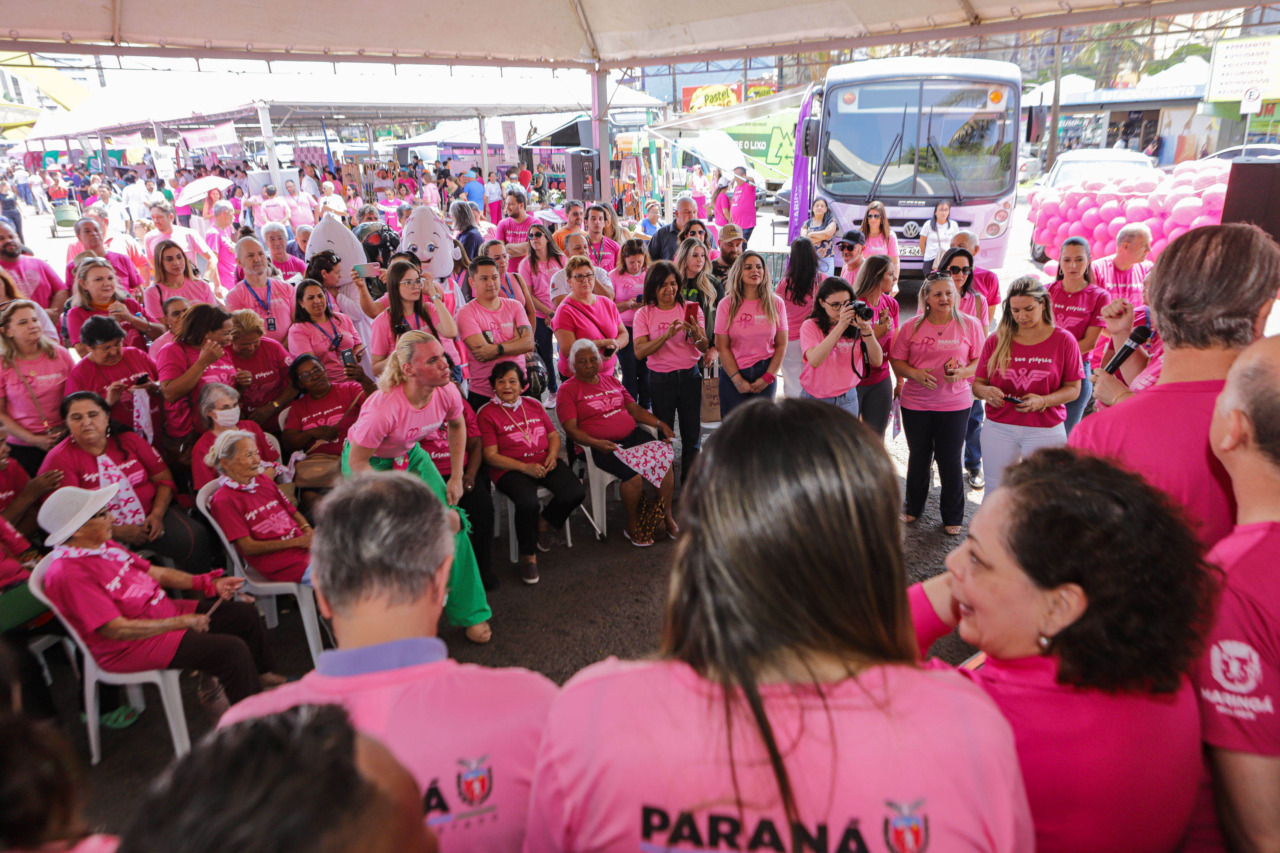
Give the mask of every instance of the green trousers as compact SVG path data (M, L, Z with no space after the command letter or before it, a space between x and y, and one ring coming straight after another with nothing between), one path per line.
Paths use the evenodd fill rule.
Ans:
M487 621L492 615L480 577L478 564L468 536L469 524L465 512L455 507L449 508L459 513L462 525L455 537L455 552L444 611L451 624L464 628ZM417 476L447 505L446 484L427 452L416 443L407 455L409 472ZM393 470L394 459L371 457L369 466L378 471ZM350 442L343 447L342 468L344 476L351 476L349 461Z

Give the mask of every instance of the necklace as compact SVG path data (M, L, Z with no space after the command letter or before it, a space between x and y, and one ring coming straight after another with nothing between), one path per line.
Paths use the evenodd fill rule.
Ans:
M521 410L522 420L518 423L515 418L505 406L501 407L514 427L523 435L526 441L526 446L533 448L534 444L533 435L528 416L524 409L523 405L520 405Z

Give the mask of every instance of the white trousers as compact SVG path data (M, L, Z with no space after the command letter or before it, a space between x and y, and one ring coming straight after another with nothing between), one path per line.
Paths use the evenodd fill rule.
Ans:
M785 397L792 398L799 398L802 392L800 377L803 367L803 352L801 346L801 340L788 341L788 342L780 370L784 379L782 391Z
M987 418L982 430L982 460L985 482L984 501L1001 485L1004 469L1041 448L1064 446L1068 442L1064 424L1046 428L1003 424Z

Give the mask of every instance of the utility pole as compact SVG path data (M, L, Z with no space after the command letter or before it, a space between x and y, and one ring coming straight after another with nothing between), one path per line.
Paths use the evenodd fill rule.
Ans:
M1055 162L1058 150L1060 111L1060 104L1062 45L1062 31L1059 27L1055 34L1054 59L1054 88L1049 125L1049 135L1048 148L1045 168L1046 172L1052 168Z

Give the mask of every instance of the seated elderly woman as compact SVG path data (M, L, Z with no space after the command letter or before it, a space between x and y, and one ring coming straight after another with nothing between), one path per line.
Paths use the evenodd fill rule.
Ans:
M674 434L669 426L638 405L616 377L600 372L601 356L593 340L579 339L573 346L568 358L575 374L561 385L556 396L557 415L569 438L591 452L595 466L621 480L621 494L627 518L624 534L637 548L653 545L652 537L641 533L638 529L640 501L645 479L658 486L662 498L667 534L674 539L679 530L672 513L673 475L671 468L675 456L669 444ZM663 442L655 442L651 433L638 428L637 423L657 428ZM619 452L651 444L658 445L636 454Z
M72 368L66 381L66 392L91 391L103 397L111 407L111 418L134 429L152 445L162 428L162 397L158 381L158 370L150 356L142 350L125 344L125 330L111 317L95 316L85 321L81 329L81 341L88 349L88 355Z
M40 473L62 471L61 485L89 488L118 487L109 507L115 520L113 538L135 550L147 549L174 560L178 567L193 574L207 571L211 564L211 550L207 530L171 503L175 490L174 477L156 450L142 436L117 423L112 426L107 402L95 392L81 391L65 396L60 410L70 435L52 449L41 464Z
M220 571L195 575L151 564L112 541L113 518L109 506L119 488L113 485L92 491L74 487L63 488L51 495L39 512L38 521L47 532L46 544L53 546L52 561L43 578L43 589L62 619L72 626L84 641L97 664L109 672L125 673L157 669L196 669L218 678L231 704L286 680L277 674L263 624L254 605L232 599L244 581L220 576ZM201 600L174 600L164 595L162 589L194 590L205 597Z
M340 459L348 431L358 417L362 402L377 389L376 384L362 372L362 382L331 382L319 359L310 352L297 357L289 366L289 380L299 395L288 407L282 438L283 450L289 454L301 452L306 456L296 464L295 483L301 489L331 487L340 473Z
M268 580L295 583L301 580L309 563L312 528L305 518L284 496L270 477L261 472L261 461L254 434L241 430L231 430L220 434L204 458L204 463L217 470L219 487L210 498L209 511L227 538L240 552L251 566Z
M1151 853L1176 849L1188 826L1202 775L1200 726L1195 691L1188 678L1212 619L1218 579L1184 517L1162 492L1108 462L1060 448L1043 450L1007 470L1001 488L989 496L970 524L967 541L946 558L947 573L910 588L909 598L919 646L923 650L958 624L960 637L986 653L986 664L966 674L989 693L1012 726L1036 832L1036 849L1042 853L1110 850Z
M255 422L241 417L240 394L233 387L220 383L209 383L201 389L197 405L197 421L204 431L192 449L192 481L196 490L218 477L213 467L205 462L205 456L219 435L232 430L246 431L254 436L261 458L270 465L278 467L281 462L279 453L267 438L262 428Z
M236 384L242 388L241 404L245 417L269 432L279 434L279 414L297 393L289 381L288 372L290 357L284 346L272 338L265 337L265 323L257 311L241 309L231 313L230 359L237 371Z

